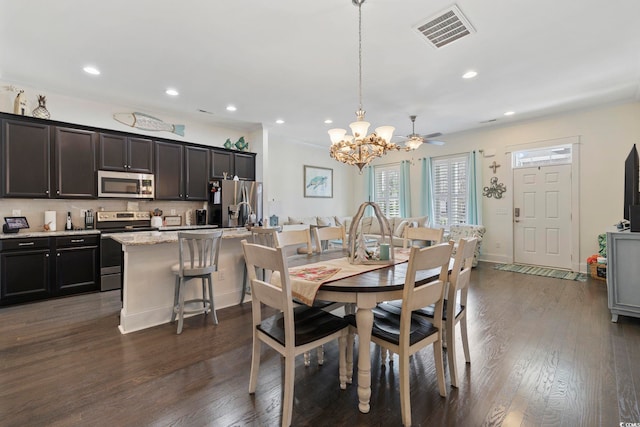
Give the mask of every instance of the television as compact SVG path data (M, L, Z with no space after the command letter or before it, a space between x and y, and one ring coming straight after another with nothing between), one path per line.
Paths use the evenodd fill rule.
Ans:
M625 176L624 199L624 217L626 220L630 220L630 207L636 205L640 205L639 180L640 182L640 161L635 143L625 161L625 167L624 172Z

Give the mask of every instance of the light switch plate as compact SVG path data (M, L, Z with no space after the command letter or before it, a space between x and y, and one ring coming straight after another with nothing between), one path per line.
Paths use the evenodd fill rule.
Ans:
M21 214L21 210L19 209L13 209L12 212L12 216L22 216Z

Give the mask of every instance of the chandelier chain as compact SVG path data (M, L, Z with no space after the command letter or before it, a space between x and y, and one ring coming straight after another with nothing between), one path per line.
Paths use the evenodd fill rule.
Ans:
M363 111L362 104L362 2L359 2L358 6L359 10L359 28L358 32L359 44L358 48L359 68L359 80L358 84L359 88L359 111Z

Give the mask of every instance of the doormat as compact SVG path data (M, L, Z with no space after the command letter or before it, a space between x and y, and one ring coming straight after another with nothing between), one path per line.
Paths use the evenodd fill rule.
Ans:
M587 279L587 275L583 273L573 272L565 270L526 265L512 264L497 264L494 268L498 270L505 271L548 277L556 278L559 279L574 280L585 282Z

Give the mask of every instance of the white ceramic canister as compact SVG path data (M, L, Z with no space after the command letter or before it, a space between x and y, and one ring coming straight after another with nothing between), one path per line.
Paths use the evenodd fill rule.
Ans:
M44 224L47 225L48 223L49 231L56 231L56 211L45 211L44 214Z

